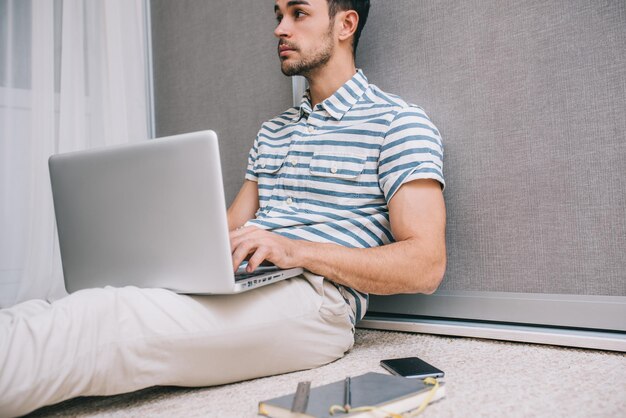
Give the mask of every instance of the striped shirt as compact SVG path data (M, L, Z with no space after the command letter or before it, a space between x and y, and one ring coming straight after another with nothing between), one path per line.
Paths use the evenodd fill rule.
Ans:
M257 182L260 208L249 224L294 239L337 244L347 247L362 248L381 246L394 241L389 222L388 202L403 184L418 179L435 179L445 186L442 170L443 146L439 132L421 108L407 103L397 96L385 93L367 80L361 69L332 95L312 109L308 91L304 96L299 107L291 108L275 118L263 124L250 151L245 179ZM351 319L354 323L365 315L369 295L344 286L337 286L351 309Z

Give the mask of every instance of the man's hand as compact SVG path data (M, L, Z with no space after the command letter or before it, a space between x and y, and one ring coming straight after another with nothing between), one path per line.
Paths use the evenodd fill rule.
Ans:
M297 241L276 234L253 226L248 226L230 231L230 241L234 271L236 271L241 263L250 255L251 256L248 261L247 272L253 272L262 262L266 260L283 269L299 267L296 255Z

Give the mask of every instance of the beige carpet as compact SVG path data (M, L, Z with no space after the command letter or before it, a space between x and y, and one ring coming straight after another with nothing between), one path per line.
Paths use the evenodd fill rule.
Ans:
M417 355L446 372L447 397L428 407L422 417L626 417L626 355L621 353L486 340L367 330L359 329L356 334L356 346L343 358L322 368L211 388L176 388L168 387L152 388L130 394L108 397L78 398L35 411L31 416L93 416L210 417L255 417L258 401L294 392L298 381L311 380L313 387L370 371L385 372L378 365L380 359Z

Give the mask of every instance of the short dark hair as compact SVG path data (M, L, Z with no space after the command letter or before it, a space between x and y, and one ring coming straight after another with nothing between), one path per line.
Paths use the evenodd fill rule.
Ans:
M370 0L327 0L329 8L329 16L331 20L334 18L338 11L355 10L359 16L359 20L357 28L354 34L353 45L353 55L355 55L360 36L363 28L367 20L370 4Z

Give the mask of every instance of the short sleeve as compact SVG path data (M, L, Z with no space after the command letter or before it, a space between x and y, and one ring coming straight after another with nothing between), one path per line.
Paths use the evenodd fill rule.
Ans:
M408 182L419 179L433 179L438 181L443 189L445 185L443 174L443 144L438 130L421 108L412 106L398 112L388 129L382 146L378 166L379 184L388 203L402 185Z
M255 170L255 163L257 159L258 155L258 142L259 138L257 134L257 136L252 147L249 152L248 157L247 166L245 175L245 179L252 181L258 182L258 175Z

